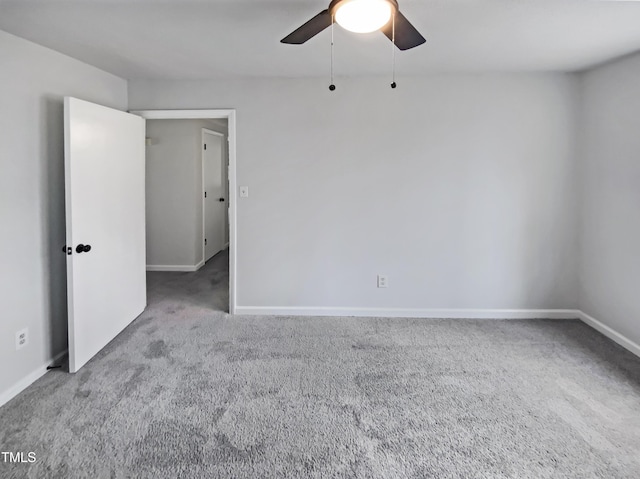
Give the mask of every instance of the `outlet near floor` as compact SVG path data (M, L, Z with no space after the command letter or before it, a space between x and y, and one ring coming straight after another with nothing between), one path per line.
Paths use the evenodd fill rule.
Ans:
M28 328L24 328L26 329L21 330L16 333L16 350L18 350L24 348L28 343Z
M377 278L377 287L380 288L387 288L388 286L388 277L385 275L378 275Z

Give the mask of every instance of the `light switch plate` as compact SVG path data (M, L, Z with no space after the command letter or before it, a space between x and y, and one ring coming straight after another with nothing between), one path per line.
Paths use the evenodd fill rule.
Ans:
M249 190L248 186L240 186L239 188L240 192L240 196L241 198L245 198L249 197Z

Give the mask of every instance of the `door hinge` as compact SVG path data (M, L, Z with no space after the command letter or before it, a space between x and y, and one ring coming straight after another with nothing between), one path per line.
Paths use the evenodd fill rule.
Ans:
M207 245L207 240L205 237L204 244Z
M207 148L207 146L205 143L204 145L204 150L208 149Z
M204 195L204 197L207 198L207 193L205 190Z

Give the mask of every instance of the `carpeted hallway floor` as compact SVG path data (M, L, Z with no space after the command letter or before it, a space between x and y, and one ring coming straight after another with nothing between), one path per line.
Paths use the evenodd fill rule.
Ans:
M0 410L0 451L35 451L38 461L32 464L0 464L0 477L61 478L454 478L640 478L640 360L577 320L445 320L336 318L231 317L219 310L227 306L226 253L221 253L197 273L149 273L149 309L75 376L60 371L50 372Z

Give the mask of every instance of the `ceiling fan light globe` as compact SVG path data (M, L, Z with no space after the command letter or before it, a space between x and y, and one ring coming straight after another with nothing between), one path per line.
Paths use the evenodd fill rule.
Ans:
M368 33L378 30L388 23L391 17L392 11L392 5L386 0L346 0L340 4L335 14L335 20L344 29L357 33Z

